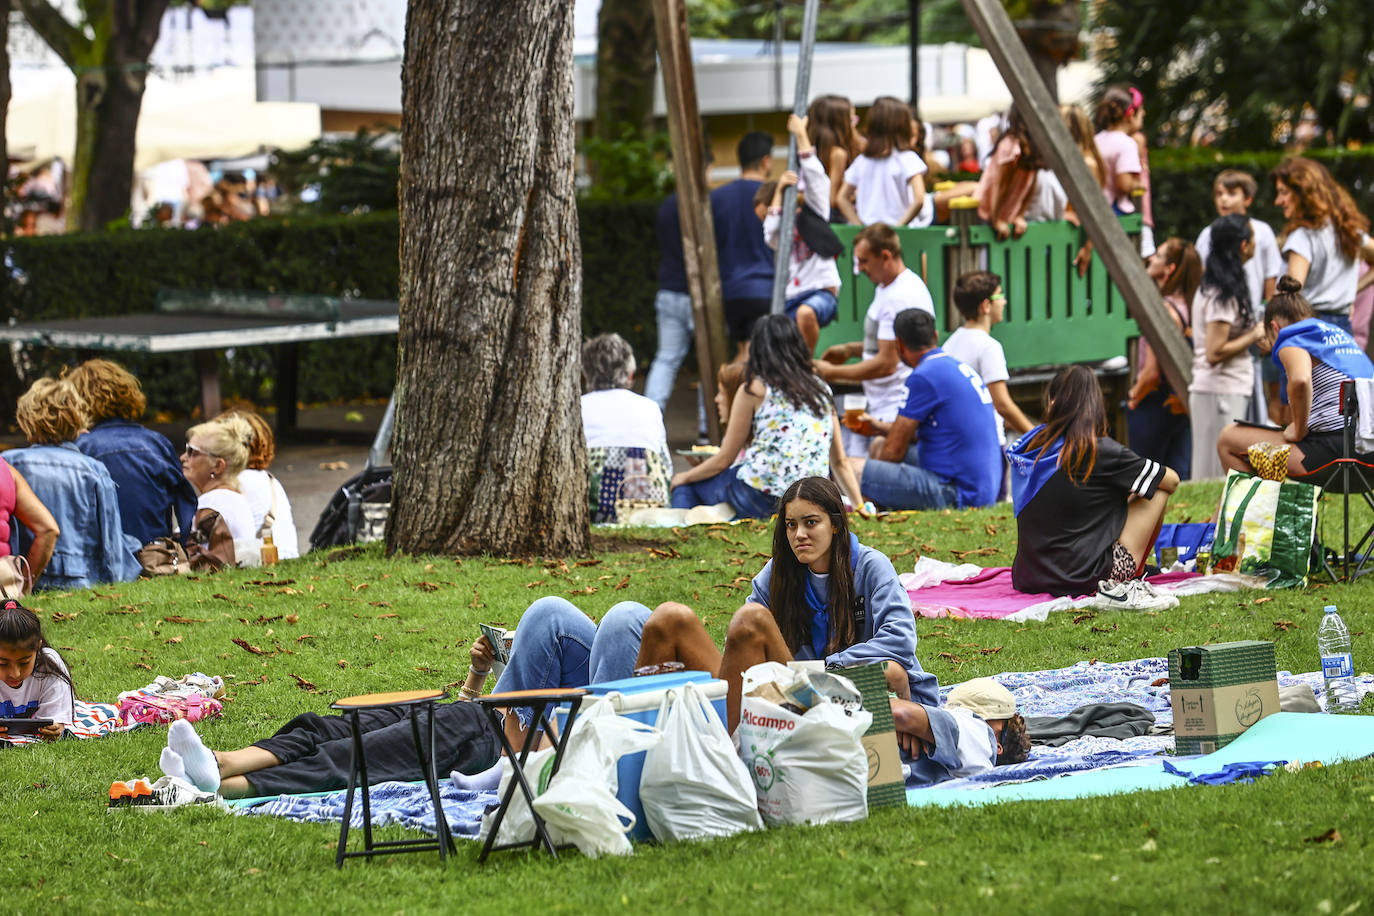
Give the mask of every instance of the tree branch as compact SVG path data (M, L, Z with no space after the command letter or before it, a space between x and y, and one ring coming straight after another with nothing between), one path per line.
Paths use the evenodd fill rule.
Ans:
M91 43L80 30L69 22L46 0L13 0L28 22L66 65L75 70L80 58L91 53Z

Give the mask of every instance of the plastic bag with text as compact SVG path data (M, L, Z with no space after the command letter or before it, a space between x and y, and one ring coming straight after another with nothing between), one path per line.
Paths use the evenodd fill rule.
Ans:
M689 682L680 689L668 690L660 706L657 721L664 740L646 753L639 794L649 828L660 842L722 836L763 828L753 781L717 712L697 685Z

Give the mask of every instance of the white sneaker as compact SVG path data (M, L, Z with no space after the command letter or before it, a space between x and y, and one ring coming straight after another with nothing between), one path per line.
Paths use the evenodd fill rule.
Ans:
M1179 603L1178 599L1172 595L1164 593L1142 580L1132 580L1125 582L1111 582L1100 579L1098 592L1087 606L1104 610L1144 611L1165 610L1177 607Z
M164 776L150 784L151 794L137 797L131 803L124 805L111 805L107 811L128 810L137 810L145 812L166 811L187 805L214 804L219 801L218 794L200 790L186 780L171 776Z

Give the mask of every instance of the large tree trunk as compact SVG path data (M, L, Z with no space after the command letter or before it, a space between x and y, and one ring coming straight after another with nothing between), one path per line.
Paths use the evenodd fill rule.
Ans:
M10 6L9 0L0 0L0 160L8 166L6 125L8 109L12 94L12 87L9 73L10 65L8 53L8 30ZM8 198L7 188L4 193L0 193L0 205Z
M647 134L652 127L656 66L656 34L652 4L646 0L602 0L598 16L598 45L596 71L596 109L593 127L593 135L609 140L618 138L621 125L628 125L641 134Z
M561 0L410 0L402 81L401 272L397 434L394 450L395 481L387 549L414 553L581 554L588 543L587 470L580 414L580 254L573 176L571 3Z

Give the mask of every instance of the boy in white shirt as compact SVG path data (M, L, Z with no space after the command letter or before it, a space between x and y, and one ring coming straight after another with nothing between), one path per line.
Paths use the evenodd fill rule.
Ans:
M1002 344L990 335L990 328L1003 320L1006 303L999 276L987 271L975 271L959 276L952 295L956 307L965 319L964 325L952 333L942 346L944 351L974 369L979 375L992 398L997 417L999 441L1005 446L1006 440L1005 426L1010 426L1018 436L1034 426L1009 395L1007 383L1009 374Z
M1254 255L1243 264L1253 311L1258 315L1266 301L1274 295L1278 277L1285 272L1283 259L1273 229L1265 221L1249 218L1253 235ZM1214 204L1219 217L1234 214L1246 215L1257 191L1256 180L1246 172L1228 169L1218 174L1213 185ZM1243 419L1260 424L1268 423L1273 409L1279 406L1277 369L1270 360L1254 355L1258 368L1254 374L1257 391L1251 401L1251 415ZM1210 252L1211 236L1209 224L1198 236L1195 248L1204 268Z
M789 169L779 180L762 183L754 199L755 211L763 223L764 240L770 248L777 249L784 188L798 185L798 210L790 256L785 312L797 325L810 353L814 353L820 329L835 320L840 279L835 258L844 247L829 227L831 182L807 134L808 119L791 114L787 128L796 140L802 179Z

